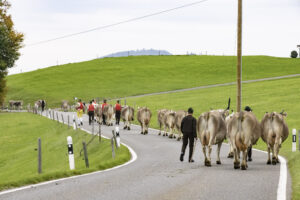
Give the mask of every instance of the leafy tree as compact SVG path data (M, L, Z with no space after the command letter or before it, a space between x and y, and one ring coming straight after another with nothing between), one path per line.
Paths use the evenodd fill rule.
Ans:
M14 24L11 18L11 15L8 14L7 11L10 7L10 3L6 0L0 0L0 104L1 106L4 101L4 100L6 92L6 82L5 77L7 74L8 67L9 68L13 67L15 62L19 57L20 55L19 50L22 46L23 38L24 37L22 33L18 33L14 28Z
M297 50L296 52L295 50L291 52L291 58L297 58L298 56Z

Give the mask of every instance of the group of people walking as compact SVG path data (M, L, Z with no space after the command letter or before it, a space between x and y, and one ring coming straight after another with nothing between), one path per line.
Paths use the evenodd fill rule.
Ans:
M82 117L84 112L85 114L85 103L82 102L80 98L78 101L77 107L76 105L77 114L78 120L79 118L78 126L83 125L83 121ZM95 116L95 110L96 102L95 100L91 100L87 108L87 112L89 117L89 125L91 125L94 120ZM119 125L121 115L121 111L122 107L120 103L120 100L117 100L117 102L115 105L115 111L116 125ZM107 105L107 101L105 98L101 106L102 112L102 114L106 105ZM103 123L106 124L106 118L104 114L103 114L102 115Z

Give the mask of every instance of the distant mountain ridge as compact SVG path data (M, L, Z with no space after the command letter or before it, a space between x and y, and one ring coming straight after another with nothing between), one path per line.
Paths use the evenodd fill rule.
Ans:
M123 51L110 54L107 55L100 58L111 57L121 57L134 56L151 55L172 55L172 54L165 50L161 50L149 49L144 49L140 50L137 50Z

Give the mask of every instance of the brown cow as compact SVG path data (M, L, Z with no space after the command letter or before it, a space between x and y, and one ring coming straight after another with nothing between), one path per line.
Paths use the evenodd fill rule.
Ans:
M148 134L148 129L150 122L152 114L150 110L146 107L141 107L143 108L138 108L137 114L137 118L139 122L141 125L141 134Z
M268 157L267 164L271 164L270 151L271 149L272 151L272 164L275 165L279 162L278 157L279 150L281 146L282 143L287 139L289 132L288 126L287 125L284 119L287 115L287 114L282 112L280 113L273 112L271 113L266 113L263 118L261 122L262 131L262 135L261 136L264 142L267 144L268 148Z
M61 109L65 112L67 112L68 111L70 106L69 105L68 101L67 100L63 100L61 105Z
M256 143L259 138L261 134L261 127L259 122L255 116L252 112L247 112L243 111L234 114L231 120L229 120L228 127L228 133L231 145L232 145L234 152L234 169L239 169L240 167L240 160L239 155L242 150L243 158L241 168L242 170L246 170L248 166L247 163L247 150L251 145L256 144Z
M113 125L113 122L112 122L114 115L114 109L112 105L110 104L106 104L108 105L104 106L103 111L103 115L104 113L106 125L111 126Z
M133 108L129 106L126 106L122 108L121 113L121 117L124 122L124 128L122 129L126 129L130 130L130 127L131 123L134 119L134 108Z
M211 166L211 157L212 145L218 144L217 153L217 159L216 163L221 165L220 156L220 150L223 142L226 136L226 128L225 119L224 117L227 110L223 110L223 112L219 111L220 110L216 110L214 111L206 112L200 115L198 119L197 126L198 136L202 145L203 151L203 153L205 157L205 163L204 161L205 166ZM206 148L208 148L208 155L206 155Z
M176 112L175 117L175 126L177 130L179 135L177 139L179 141L182 137L183 133L181 131L181 123L183 118L188 115L187 111L181 110L180 110Z
M102 112L102 108L101 104L96 104L94 105L95 109L95 117L96 121L100 124L102 124L103 120Z
M164 126L164 117L165 113L169 110L165 109L160 109L162 110L158 110L158 115L157 113L159 128L160 126L160 130L158 135L161 135L161 129L164 128L165 124Z
M167 128L169 130L170 134L169 133L169 138L173 138L173 135L174 137L175 139L175 134L174 136L173 134L175 130L174 131L175 127L175 114L176 114L175 112L171 110L172 111L167 111L164 116L164 132L163 136L168 136Z

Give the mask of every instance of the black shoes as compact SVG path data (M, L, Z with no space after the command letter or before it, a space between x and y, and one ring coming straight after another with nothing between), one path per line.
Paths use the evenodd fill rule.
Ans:
M182 152L180 155L180 161L183 162L184 154Z
M195 161L192 159L190 159L189 162L192 163Z
M249 161L251 162L252 160L253 159L249 157L248 160Z

